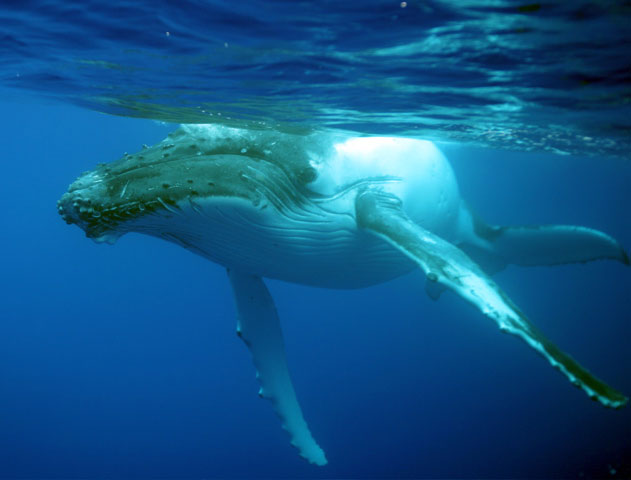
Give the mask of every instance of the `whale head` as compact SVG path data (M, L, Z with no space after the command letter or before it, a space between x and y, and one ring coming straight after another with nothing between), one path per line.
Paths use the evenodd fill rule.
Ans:
M97 242L113 243L123 234L137 229L140 220L145 225L162 214L173 213L184 204L191 205L197 200L206 201L219 198L239 198L259 204L263 196L288 202L299 202L305 186L315 178L315 172L310 163L311 157L319 154L315 151L305 147L305 142L316 145L309 137L289 135L279 136L263 131L249 131L205 125L189 125L182 127L154 146L146 147L134 154L126 154L117 161L98 165L94 170L86 172L73 182L58 202L58 211L67 224L75 224L85 231L86 236Z

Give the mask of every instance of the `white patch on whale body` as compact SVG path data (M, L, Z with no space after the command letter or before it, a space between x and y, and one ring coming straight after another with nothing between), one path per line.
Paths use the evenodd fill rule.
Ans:
M452 168L440 150L430 141L409 138L387 137L356 137L334 145L335 154L330 158L312 161L312 165L318 173L317 179L308 185L310 189L323 196L333 196L346 189L346 194L341 195L332 202L327 202L326 209L338 212L354 212L356 195L361 188L372 185L401 199L404 211L416 222L450 240L459 240L461 233L468 236L468 232L459 232L458 218L461 202L458 187Z

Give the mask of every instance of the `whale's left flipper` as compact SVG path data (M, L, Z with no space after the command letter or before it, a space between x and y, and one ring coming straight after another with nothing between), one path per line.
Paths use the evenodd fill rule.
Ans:
M260 277L229 270L228 274L233 290L237 308L238 320L237 333L250 349L261 386L259 394L271 401L276 412L281 419L283 428L290 434L292 444L298 449L300 454L310 462L319 465L325 465L327 461L324 452L314 440L304 419L290 378L286 360L280 323L273 300L263 281Z
M558 265L572 263L581 263L605 259L616 260L626 265L630 265L631 261L624 249L615 239L603 232L582 226L564 225L545 225L501 226L487 224L464 202L460 213L462 225L467 225L476 241L471 244L467 241L459 247L476 259L480 258L480 264L487 273L494 273L501 270L508 264L524 266Z
M627 398L592 375L575 361L543 336L491 278L459 248L428 231L411 221L403 211L401 200L395 196L381 191L367 190L358 194L356 201L356 219L359 226L377 235L392 244L419 265L426 275L429 282L437 282L455 292L478 308L482 313L496 322L501 331L518 336L548 360L554 367L558 369L576 386L581 388L593 399L608 407L619 408L626 404Z

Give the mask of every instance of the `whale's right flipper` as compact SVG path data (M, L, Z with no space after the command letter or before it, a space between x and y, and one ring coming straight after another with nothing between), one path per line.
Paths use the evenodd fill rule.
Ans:
M491 278L459 248L417 225L403 212L401 200L397 197L381 191L366 190L358 195L356 202L356 221L360 227L377 235L397 248L420 266L430 282L436 282L452 290L474 305L486 316L496 322L501 331L518 336L548 360L551 365L558 369L576 386L581 388L593 399L608 407L619 408L626 404L627 398L592 375L575 361L543 336Z
M261 384L260 396L269 399L281 420L283 428L288 431L291 438L291 444L299 450L300 455L310 462L321 466L327 464L326 455L313 438L305 421L290 378L286 360L280 323L273 300L263 281L260 277L243 273L229 269L228 274L233 290L237 308L238 320L237 332L252 353L253 361L257 370L257 376Z

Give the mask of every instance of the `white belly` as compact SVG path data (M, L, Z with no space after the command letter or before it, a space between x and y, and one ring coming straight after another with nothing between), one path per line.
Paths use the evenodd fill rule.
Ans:
M130 230L157 236L176 243L221 265L264 277L327 288L358 288L386 281L410 271L415 266L408 259L388 244L356 228L354 220L350 215L325 213L318 217L282 214L271 206L261 209L242 199L217 198L180 204L174 212L162 213L144 217L131 226Z

